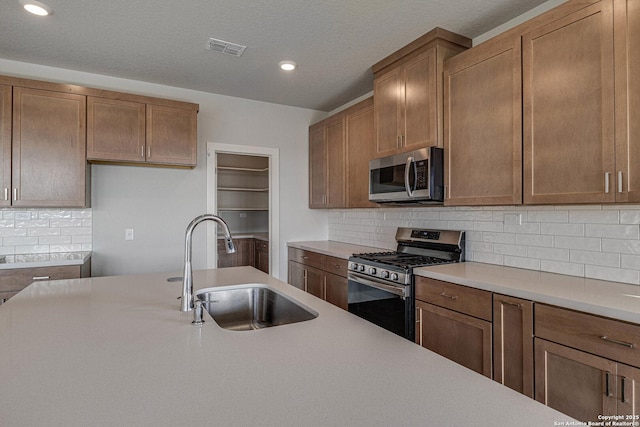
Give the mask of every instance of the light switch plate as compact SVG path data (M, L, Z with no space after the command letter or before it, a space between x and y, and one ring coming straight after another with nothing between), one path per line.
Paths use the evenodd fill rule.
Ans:
M128 229L125 229L125 240L134 240L134 229L130 228L126 228Z

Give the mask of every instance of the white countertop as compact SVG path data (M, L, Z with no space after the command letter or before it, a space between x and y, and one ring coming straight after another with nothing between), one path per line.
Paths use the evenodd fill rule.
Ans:
M413 269L416 275L455 283L535 301L559 306L640 324L640 286L598 280L488 264L469 262L449 264Z
M238 267L194 272L194 284L197 288L242 283L266 283L319 313L318 317L310 321L253 331L235 332L220 328L207 314L203 327L191 326L192 314L180 312L177 297L181 292L181 283L165 281L176 273L79 279L34 283L0 307L0 414L2 426L53 425L75 426L118 425L161 425L174 426L210 424L225 426L422 426L549 426L569 418L501 385L251 267Z
M312 251L339 258L347 259L352 255L357 253L378 252L386 250L384 249L373 247L357 245L333 241L301 241L299 242L288 242L287 245L294 248Z
M0 256L0 269L30 268L39 267L47 267L71 265L83 265L92 254L88 251L82 252L43 253L37 254L27 254L5 255Z

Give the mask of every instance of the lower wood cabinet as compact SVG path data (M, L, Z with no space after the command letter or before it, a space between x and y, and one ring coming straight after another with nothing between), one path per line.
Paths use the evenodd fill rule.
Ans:
M417 277L415 285L416 309L416 343L464 366L488 377L492 377L492 293L485 291L427 278Z
M254 253L254 267L268 274L269 272L269 242L257 239L254 239L254 244L255 248Z
M597 422L600 415L640 416L640 334L640 325L633 324L537 303L535 317L535 396L537 400L572 417L585 422L592 421ZM640 421L636 419L629 418L623 421Z
M83 265L74 265L27 268L5 269L0 270L0 304L4 302L19 292L32 283L37 281L56 280L90 277L91 273L90 264L90 260L87 260Z
M289 256L288 267L288 283L313 295L346 310L348 309L348 295L347 260L329 256L322 254L290 247L288 251Z
M218 258L217 262L218 268L242 266L254 266L254 245L253 238L242 238L240 239L234 239L234 243L236 250L234 253L227 253L223 238L217 240L217 252Z
M536 338L535 343L536 378L536 399L545 404L583 422L598 421L601 415L612 415L631 416L628 420L640 421L632 416L640 415L640 369L626 365L582 351Z
M233 239L237 251L230 254L226 252L226 248L223 240L219 239L217 243L217 262L218 268L242 266L253 266L268 274L269 272L269 242L260 239L246 238Z
M500 294L493 294L493 378L498 382L529 397L534 397L533 333L533 302Z

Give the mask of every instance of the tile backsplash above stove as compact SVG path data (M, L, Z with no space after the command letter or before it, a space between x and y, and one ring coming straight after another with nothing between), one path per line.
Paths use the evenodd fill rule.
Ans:
M329 240L395 250L395 235L397 227L408 227L462 230L466 231L466 260L633 284L640 285L640 205L599 206L589 205L585 206L561 206L437 207L333 210L329 211Z

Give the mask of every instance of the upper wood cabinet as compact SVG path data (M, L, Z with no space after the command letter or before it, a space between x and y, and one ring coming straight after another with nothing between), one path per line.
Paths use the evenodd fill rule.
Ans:
M375 157L373 141L374 141L374 113L373 98L368 98L347 110L345 119L346 129L346 138L347 160L346 181L347 187L346 208L358 208L377 207L375 203L369 202L369 161Z
M89 174L86 158L86 97L82 95L21 87L13 87L13 112L11 177L11 190L4 186L4 199L11 197L13 206L46 207L84 207L90 203L89 190L90 186L88 178Z
M451 58L444 64L444 140L446 205L497 205L522 203L522 119L521 54L520 38L506 36L489 41Z
M375 207L368 200L368 165L373 156L372 136L373 132L373 99L369 98L309 127L309 208Z
M577 203L599 203L615 201L616 190L614 124L614 70L613 9L611 0L604 0L527 33L523 37L524 151L524 202L528 204Z
M616 202L640 202L640 135L640 48L640 2L636 0L615 0L614 5L614 31L616 66L615 70L616 88L615 124L616 152Z
M0 85L0 163L0 189L11 189L11 140L12 118L12 86L8 85ZM8 197L0 197L0 206L9 206L12 200Z
M344 207L344 124L343 117L338 119L328 122L324 121L312 126L309 132L309 208ZM332 175L333 170L336 174Z
M107 98L89 97L87 108L87 158L92 161L122 162L174 166L194 167L196 163L197 135L197 110L166 105L162 106L148 103Z
M145 141L146 109L143 103L104 98L87 97L87 160L106 160L136 162L145 162Z
M442 68L444 60L470 47L471 40L439 28L437 28L379 62L372 67L374 75L374 108L375 152L376 158L404 151L432 146L442 146Z

